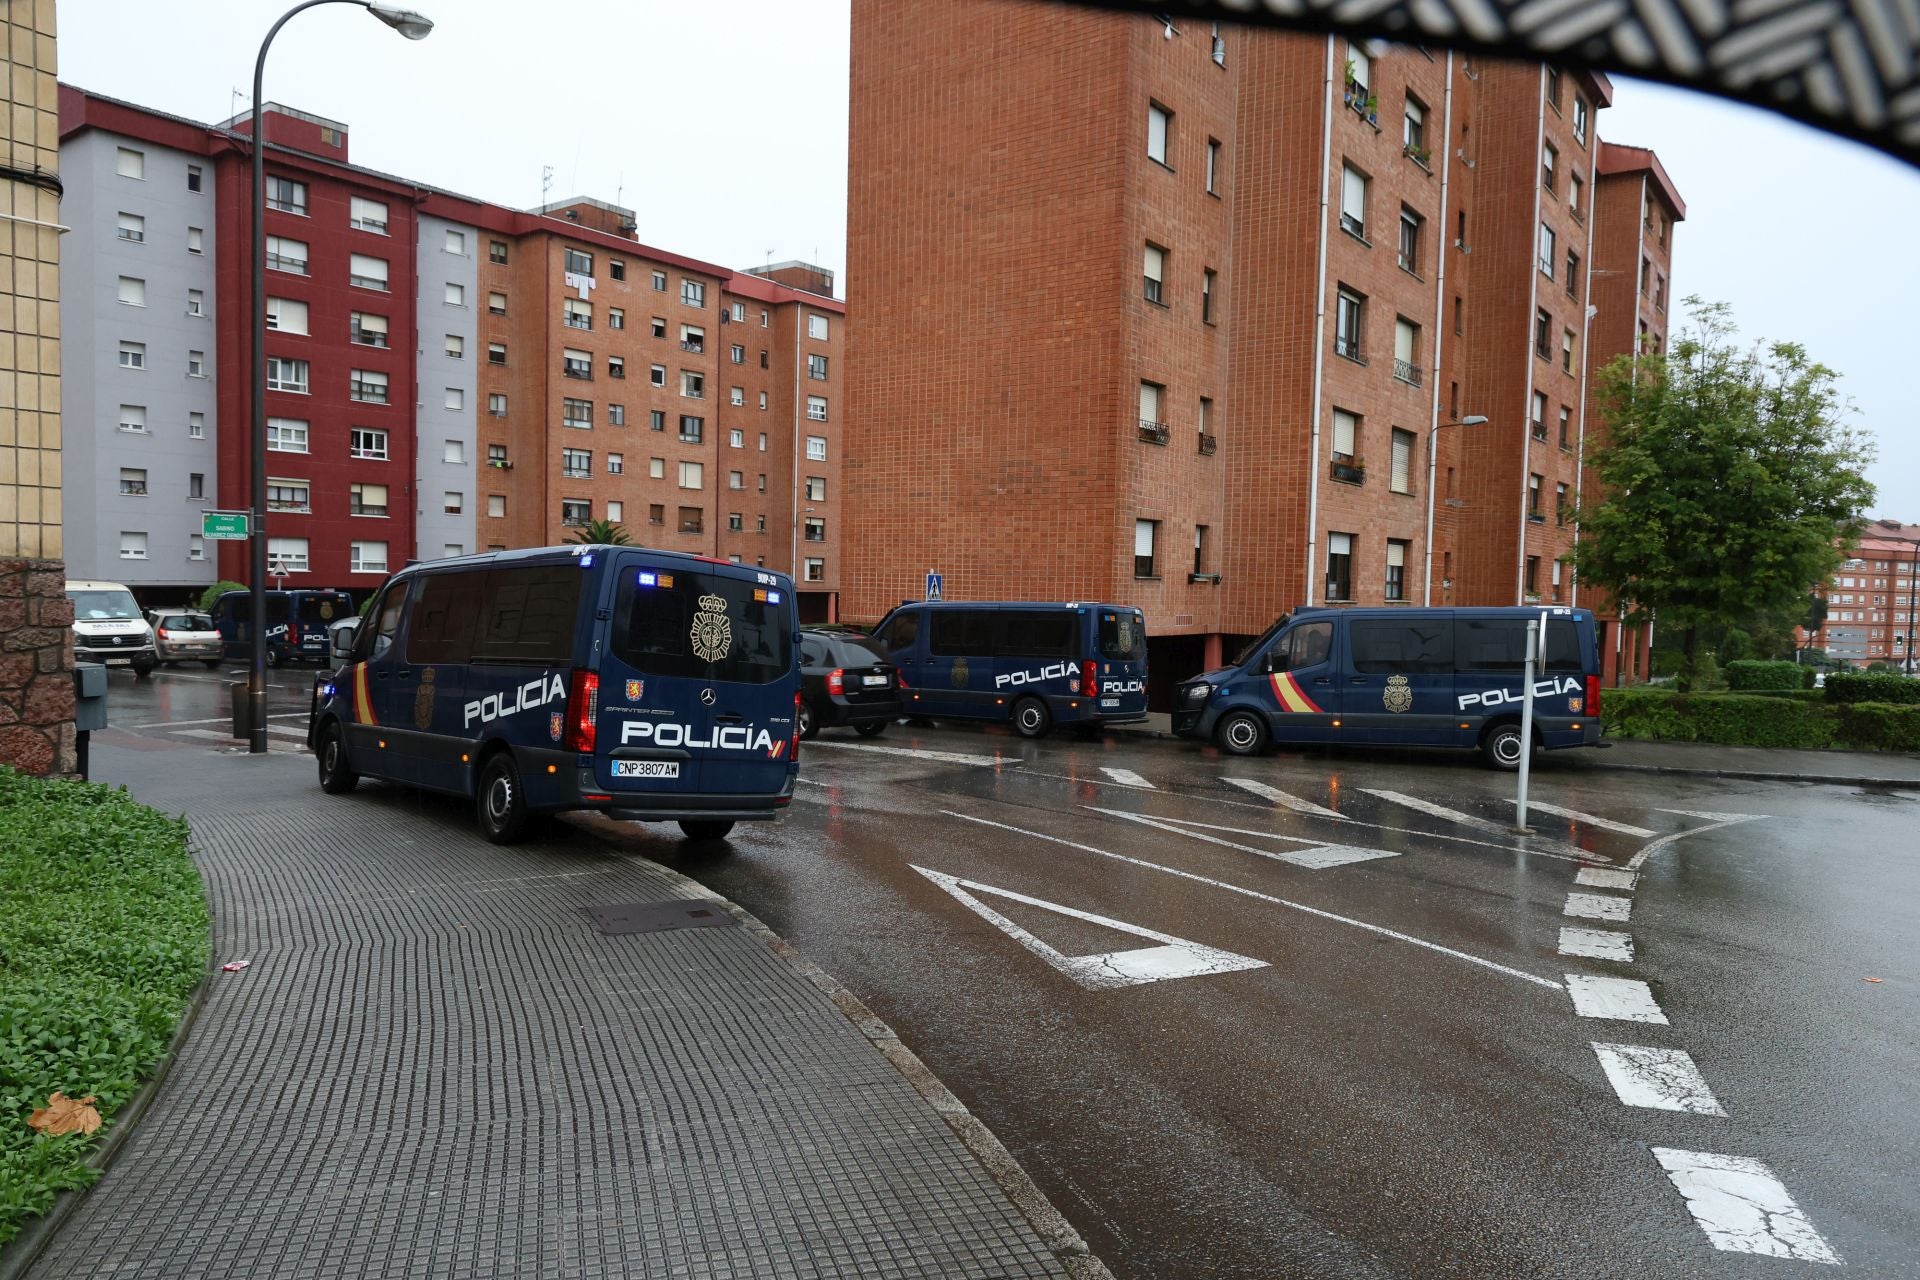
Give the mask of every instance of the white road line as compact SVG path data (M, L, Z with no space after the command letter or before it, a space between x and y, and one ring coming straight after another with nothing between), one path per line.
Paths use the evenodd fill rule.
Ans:
M1419 837L1424 840L1442 841L1511 853L1534 853L1584 865L1591 865L1599 855L1585 855L1573 857L1524 848L1516 845L1422 829L1410 828L1340 816L1351 826ZM1223 798L1209 800L1212 805L1247 808L1262 813L1272 813L1272 806ZM1050 775L1034 775L1029 771L1022 771L1022 776L1054 776Z
M1106 774L1116 783L1121 785L1146 789L1157 789L1138 772L1122 768L1100 766L1100 771Z
M1649 838L1658 834L1653 830L1566 808L1530 800L1529 809L1554 814L1577 822L1623 834L1644 838ZM1513 803L1517 806L1517 798Z
M1268 967L1266 962L1041 899L909 864L914 869L1060 972L1089 990L1108 990L1172 979ZM976 892L1018 902L1056 914L1160 942L1161 946L1070 957L1044 942L1028 930L980 901Z
M1572 917L1623 923L1629 920L1632 903L1631 899L1604 895L1569 892L1562 914Z
M1293 795L1260 781L1235 777L1223 776L1221 781L1296 812L1343 821L1349 820L1343 814Z
M1322 869L1373 859L1399 856L1396 852L1365 847L1325 843L1308 838L1287 836L1269 832L1222 826L1184 819L1154 818L1123 811L1084 806L1094 812L1143 824L1167 831L1310 869ZM1278 851L1250 846L1204 834L1188 827L1239 834L1310 846L1302 849Z
M300 726L275 724L270 723L265 727L271 732L305 739L306 729Z
M1559 989L1560 983L1463 952L1376 925L1186 871L1098 848L1062 838L948 810L940 810L944 815L1074 848L1109 859L1160 872L1358 928L1436 952L1544 987Z
M1558 954L1590 958L1628 962L1633 960L1633 941L1629 934L1614 931L1564 926L1559 929Z
M1570 974L1566 978L1566 988L1571 998L1575 1012L1581 1017L1602 1018L1667 1025L1668 1020L1657 1004L1647 984L1638 980Z
M1609 868L1583 867L1576 874L1576 883L1584 886L1631 891L1635 887L1637 876L1634 872Z
M1705 825L1665 835L1646 843L1625 865L1626 869L1637 871L1654 853L1680 839L1707 831L1726 827L1753 820L1765 815L1721 814L1676 810L1664 810L1690 816L1714 819Z
M158 722L122 726L116 725L112 727L131 731L217 724L230 724L231 715L210 718L180 721ZM267 719L309 719L309 713L305 711L282 713L270 713Z
M1624 1105L1723 1117L1726 1113L1712 1093L1689 1054L1682 1050L1597 1042L1591 1042L1604 1072Z
M1501 824L1395 791L1382 789L1360 788L1364 793L1470 828L1529 842L1525 844L1509 846L1521 852L1541 853L1583 863L1602 859L1576 847L1549 837L1519 836Z
M225 742L237 741L232 734L203 729L188 729L179 731L178 736Z
M807 749L827 748L899 756L948 763L964 764L984 767L1017 766L1022 762L1016 760L1003 760L999 757L993 757L920 749L815 739L806 744Z
M1761 1254L1803 1261L1839 1265L1843 1261L1821 1236L1769 1168L1759 1160L1655 1147L1651 1149L1710 1242L1719 1250Z

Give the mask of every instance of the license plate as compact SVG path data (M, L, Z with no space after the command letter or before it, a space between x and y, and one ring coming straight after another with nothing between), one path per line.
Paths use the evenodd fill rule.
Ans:
M615 760L613 764L613 775L616 779L647 778L678 779L680 775L680 763L676 761L632 760Z
M131 665L132 658L109 658L104 660L106 665Z
M1103 707L1116 708L1120 706L1120 699L1117 697L1104 697L1099 700L1099 705Z
M868 675L863 677L862 683L864 687L885 687L888 683L888 677L881 675Z

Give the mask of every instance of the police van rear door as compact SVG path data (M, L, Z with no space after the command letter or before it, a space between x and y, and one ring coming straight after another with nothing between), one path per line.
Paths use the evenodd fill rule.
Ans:
M1146 638L1143 616L1137 608L1096 605L1092 610L1099 668L1098 712L1103 717L1142 716L1146 713L1148 672Z
M611 792L724 795L777 795L785 786L789 770L797 674L793 644L798 624L789 580L783 575L700 562L666 561L628 553L617 560L606 651L601 660L595 770L600 785Z

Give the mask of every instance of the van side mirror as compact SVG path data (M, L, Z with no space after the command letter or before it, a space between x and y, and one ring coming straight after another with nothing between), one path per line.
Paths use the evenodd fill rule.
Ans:
M341 624L330 629L329 634L329 643L330 653L333 658L344 661L351 656L361 619L356 618L346 620Z

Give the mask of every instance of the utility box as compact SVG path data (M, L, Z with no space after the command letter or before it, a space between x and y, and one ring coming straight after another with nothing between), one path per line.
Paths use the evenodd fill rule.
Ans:
M107 727L107 669L104 664L89 662L76 662L73 671L75 698L75 727L77 731L86 732Z

